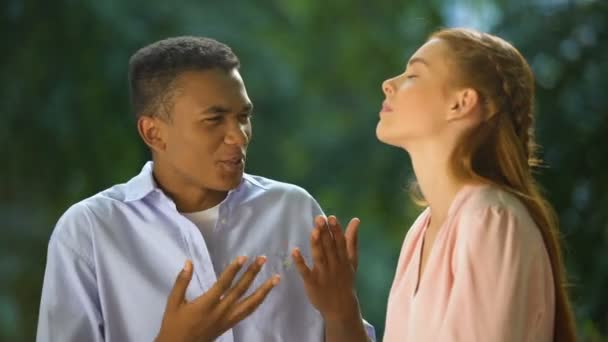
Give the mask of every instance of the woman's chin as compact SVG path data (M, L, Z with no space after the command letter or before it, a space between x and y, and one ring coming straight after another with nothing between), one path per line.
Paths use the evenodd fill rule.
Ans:
M400 147L402 146L402 139L394 134L392 134L385 129L385 127L382 127L380 123L379 123L376 129L376 136L379 141L385 144L393 146Z

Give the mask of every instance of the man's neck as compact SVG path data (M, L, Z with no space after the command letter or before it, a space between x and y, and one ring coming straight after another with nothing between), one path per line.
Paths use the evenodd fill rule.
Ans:
M218 191L197 186L187 181L167 168L165 168L155 162L153 170L153 175L155 180L158 185L165 193L169 197L173 200L179 212L188 213L202 211L214 207L223 201L229 192L223 191Z

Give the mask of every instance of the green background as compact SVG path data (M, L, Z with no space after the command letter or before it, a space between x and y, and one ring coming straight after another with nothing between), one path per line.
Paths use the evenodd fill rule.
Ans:
M357 215L362 220L358 290L364 314L382 337L387 297L404 234L421 209L411 203L406 188L413 175L406 152L378 143L374 133L383 96L380 85L383 80L402 71L408 58L433 30L447 26L467 26L498 34L516 45L532 65L537 77L538 135L548 167L538 176L560 217L579 332L582 341L606 341L608 326L608 84L608 1L447 1L362 1L358 0L224 1L31 1L3 0L0 5L0 143L2 158L0 174L0 341L30 341L34 339L48 239L58 217L69 205L114 184L124 182L137 173L149 155L137 136L129 107L126 75L128 58L138 48L159 39L185 34L210 36L231 45L242 61L242 74L256 108L254 135L248 158L247 172L301 185L316 197L326 212L345 218Z

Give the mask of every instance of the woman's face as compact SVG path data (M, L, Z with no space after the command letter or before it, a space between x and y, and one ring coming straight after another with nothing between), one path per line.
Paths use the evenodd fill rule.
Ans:
M386 98L383 104L376 132L378 139L384 143L405 148L413 141L435 137L443 131L448 123L446 116L450 106L448 99L450 87L450 79L449 64L447 60L447 44L440 39L431 39L417 50L409 60L405 72L383 82L382 87Z

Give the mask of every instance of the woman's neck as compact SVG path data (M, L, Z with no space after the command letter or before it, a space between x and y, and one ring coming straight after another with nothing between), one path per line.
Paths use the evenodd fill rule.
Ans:
M408 149L412 162L414 172L421 191L426 201L431 209L431 227L438 228L447 217L451 205L458 192L465 184L465 182L457 179L451 170L450 161L451 150L446 149L444 144L431 143L427 143Z

